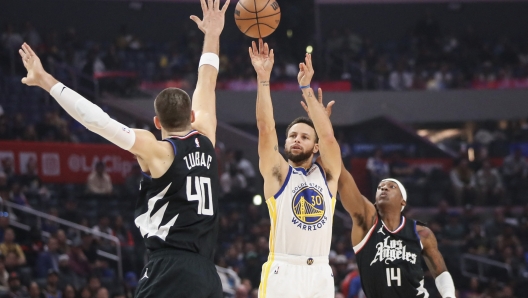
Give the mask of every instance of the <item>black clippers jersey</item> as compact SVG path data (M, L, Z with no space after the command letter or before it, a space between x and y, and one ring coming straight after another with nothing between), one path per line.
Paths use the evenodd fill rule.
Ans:
M174 248L198 253L212 260L218 232L218 204L219 182L217 168L217 161L214 148L210 140L196 131L192 131L185 136L181 137L174 136L164 140L171 143L174 149L175 155L174 161L164 175L158 178L151 178L145 174L140 186L140 198L136 205L135 216L135 223L144 238L146 247L151 251L162 248Z
M421 259L422 245L416 230L416 221L412 220L407 220L403 215L399 226L395 231L391 232L387 229L378 215L375 226L367 233L365 238L362 242L354 247L362 285L366 297L371 298L406 298L413 297L426 298L430 296L423 286L423 280L424 276L422 268Z

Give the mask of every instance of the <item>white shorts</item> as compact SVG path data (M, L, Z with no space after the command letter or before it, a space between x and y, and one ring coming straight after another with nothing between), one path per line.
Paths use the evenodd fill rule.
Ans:
M259 289L259 298L333 298L335 295L334 279L332 270L328 263L328 257L313 257L276 254L268 256L268 261L263 266L261 277L261 283Z

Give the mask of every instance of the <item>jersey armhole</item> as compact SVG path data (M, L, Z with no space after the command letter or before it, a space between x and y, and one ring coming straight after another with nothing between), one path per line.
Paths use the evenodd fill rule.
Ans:
M166 139L161 140L164 141L165 141L170 143L173 148L174 152L174 155L176 158L177 152L176 144L169 138Z
M424 226L424 227L427 226L423 223L419 221L415 220L413 220L414 222L414 231L417 238L420 244L421 249L423 250L423 245L421 241L420 237L417 231L417 225Z
M325 184L329 193L331 198L335 197L332 194L332 193L329 188L327 183L326 174L323 169L321 165L320 165L316 162L313 163L319 168L319 169L322 175L325 182Z
M361 241L360 243L353 247L354 252L356 255L360 252L372 235L376 227L379 220L379 216L376 216L376 220L374 224Z
M293 168L289 165L288 164L289 168L288 173L284 182L279 190L274 196L275 200L277 200L280 195L281 195L289 181Z

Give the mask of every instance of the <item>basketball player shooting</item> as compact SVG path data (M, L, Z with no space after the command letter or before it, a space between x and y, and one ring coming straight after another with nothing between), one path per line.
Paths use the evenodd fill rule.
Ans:
M145 244L149 252L149 261L142 271L135 297L177 297L218 298L223 297L222 286L213 261L213 256L218 230L218 196L219 184L216 155L214 150L216 127L215 102L215 88L219 65L219 38L224 26L224 16L230 0L220 9L219 0L201 0L203 20L194 15L190 17L205 35L202 55L199 64L198 80L192 101L185 91L175 88L164 89L154 100L155 113L154 124L161 132L163 140L159 141L148 130L132 129L112 119L101 109L74 91L59 82L44 70L40 60L28 45L24 44L19 52L28 72L21 82L30 86L38 86L49 92L72 117L90 130L100 135L118 146L135 154L142 170L145 174L140 186L140 199L136 205L135 222L144 238Z
M264 180L264 193L271 218L270 249L268 260L263 266L259 291L259 298L268 297L292 298L301 297L334 297L334 279L328 262L332 233L333 214L338 180L341 168L341 160L340 149L334 135L332 126L323 106L319 102L309 85L314 73L310 54L306 54L305 63L301 63L298 80L303 97L312 118L297 118L287 127L285 147L287 162L279 152L269 82L274 60L274 54L260 38L258 48L254 41L248 51L257 75L258 85L256 109L257 124L259 132L258 152L260 158L259 167ZM313 157L318 151L321 155L320 163L312 163ZM318 97L322 97L321 89Z
M377 187L375 205L362 196L351 174L342 166L338 186L339 191L343 205L351 215L353 221L352 234L352 244L355 252L363 289L367 298L375 298L397 297L404 298L413 297L428 298L429 294L424 287L424 275L422 270L421 257L422 255L435 280L436 287L443 298L455 298L455 287L451 276L447 269L443 258L437 247L437 241L432 231L421 223L407 218L401 214L407 203L407 194L403 185L395 179L390 178L382 180Z

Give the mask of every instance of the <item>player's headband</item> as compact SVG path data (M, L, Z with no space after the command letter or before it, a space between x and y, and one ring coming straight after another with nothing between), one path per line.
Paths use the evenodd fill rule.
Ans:
M381 182L385 181L389 181L393 182L397 184L400 190L402 197L404 201L407 201L407 194L406 190L403 185L402 183L397 180L393 178L385 178L387 179L383 179ZM401 210L402 212L405 207L406 206L402 206Z

